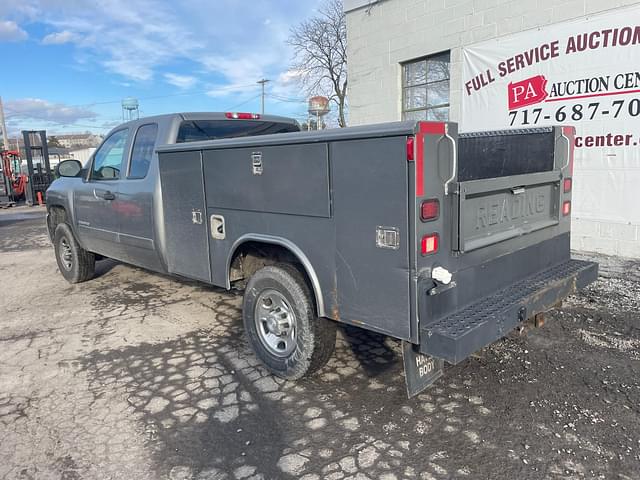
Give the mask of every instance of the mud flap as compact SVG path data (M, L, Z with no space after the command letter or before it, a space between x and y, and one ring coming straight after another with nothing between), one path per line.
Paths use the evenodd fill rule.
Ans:
M402 348L406 383L408 396L410 398L418 394L431 385L443 375L444 360L419 353L419 347L409 342L402 341Z

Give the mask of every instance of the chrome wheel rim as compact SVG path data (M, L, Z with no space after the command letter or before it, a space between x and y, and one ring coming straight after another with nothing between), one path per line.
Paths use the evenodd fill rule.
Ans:
M60 242L60 252L61 262L64 268L68 271L70 271L72 267L73 257L72 250L70 245L66 237L63 237Z
M260 294L256 301L254 313L255 323L260 341L267 350L272 354L278 357L285 357L291 354L296 348L296 337L297 333L296 322L296 315L286 299L280 292L272 289L267 289Z

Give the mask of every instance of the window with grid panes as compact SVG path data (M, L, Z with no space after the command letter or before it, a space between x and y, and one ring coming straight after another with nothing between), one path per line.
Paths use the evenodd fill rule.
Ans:
M450 69L450 52L444 52L402 64L402 81L403 91L402 116L404 120L448 121L449 115Z

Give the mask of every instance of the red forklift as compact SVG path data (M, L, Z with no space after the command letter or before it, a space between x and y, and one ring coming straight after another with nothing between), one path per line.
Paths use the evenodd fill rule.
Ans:
M7 208L15 205L20 201L24 200L27 205L31 206L36 204L43 205L45 200L45 192L54 179L54 172L50 165L46 131L40 130L38 131L23 131L25 159L27 164L26 173L22 169L22 159L19 151L11 150L0 151L2 163L0 167L0 208Z
M13 150L1 150L0 155L1 162L0 169L0 207L6 208L14 205L19 201L25 198L28 181L28 176L21 171L21 161L20 152Z

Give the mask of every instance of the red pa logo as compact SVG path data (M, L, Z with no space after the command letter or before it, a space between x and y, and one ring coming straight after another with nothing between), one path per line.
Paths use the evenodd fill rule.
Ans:
M545 89L547 82L546 78L542 75L538 75L518 82L510 82L508 86L508 104L509 110L512 110L539 103L545 100L548 95Z

